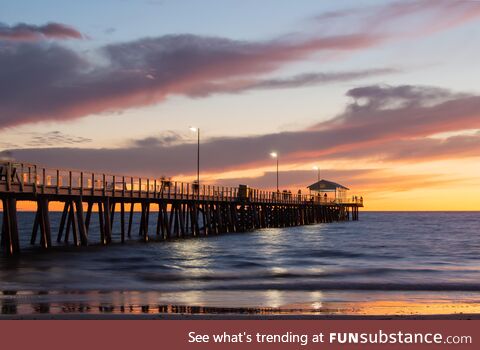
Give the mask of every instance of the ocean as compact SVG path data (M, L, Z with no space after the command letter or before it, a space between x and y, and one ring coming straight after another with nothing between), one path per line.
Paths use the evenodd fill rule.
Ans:
M105 247L94 244L88 247L61 247L45 252L29 244L34 213L18 212L22 250L21 256L13 259L0 258L0 301L2 314L71 313L224 313L363 314L427 314L480 313L480 212L360 212L360 221L261 230L251 232L143 243L138 236L138 226L134 228L132 238L125 244L115 243ZM52 229L57 230L60 213L51 213ZM94 222L90 232L91 239L99 238L98 223ZM114 240L120 241L116 225ZM149 232L156 232L152 222Z

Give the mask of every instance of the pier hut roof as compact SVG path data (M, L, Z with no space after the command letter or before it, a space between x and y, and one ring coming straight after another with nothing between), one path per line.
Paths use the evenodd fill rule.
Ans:
M313 190L311 191L327 192L339 190L348 190L350 189L340 184L331 181L323 180L323 179L319 181L309 186L308 185L308 189Z

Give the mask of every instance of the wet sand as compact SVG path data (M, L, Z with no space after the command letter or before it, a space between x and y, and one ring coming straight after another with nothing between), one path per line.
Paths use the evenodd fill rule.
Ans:
M1 308L0 319L64 319L69 320L120 319L126 319L191 320L288 320L292 319L305 320L366 320L370 319L393 320L397 319L418 320L457 320L480 319L480 304L476 302L448 302L436 300L410 301L405 300L399 301L383 300L351 302L340 302L306 303L283 305L279 307L221 307L155 304L141 304L89 303L73 301L42 303L32 303L20 298L15 302L11 299L4 299Z
M280 315L238 315L216 314L140 314L136 315L128 314L43 314L39 315L0 315L0 320L480 320L480 314L462 314L440 315L362 315L288 315L284 314Z

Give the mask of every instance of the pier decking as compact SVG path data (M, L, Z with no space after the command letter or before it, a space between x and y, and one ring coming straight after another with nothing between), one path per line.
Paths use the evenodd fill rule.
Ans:
M3 219L1 235L1 244L5 253L10 256L20 253L17 201L33 201L38 203L30 240L31 245L38 244L45 249L52 247L52 231L49 216L49 202L63 202L63 210L56 238L57 242L70 243L70 231L74 245L89 245L90 223L93 215L98 215L100 242L105 245L112 242L112 228L116 212L120 218L120 239L122 243L131 236L135 208L140 209L139 235L145 242L154 237L161 239L218 234L232 232L240 232L269 227L285 227L346 220L358 220L359 207L363 207L363 201L356 198L331 201L319 196L273 192L243 187L225 187L177 182L169 180L112 175L70 170L52 169L24 163L5 162L0 164L0 196L3 206ZM156 209L156 233L148 232L152 209Z

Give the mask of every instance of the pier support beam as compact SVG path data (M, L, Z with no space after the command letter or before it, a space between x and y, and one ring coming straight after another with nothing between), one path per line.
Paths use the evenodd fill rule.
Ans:
M87 229L85 223L84 216L82 199L80 198L75 201L75 207L77 216L78 228L79 228L80 240L81 245L85 246L88 245L88 238Z
M34 244L38 228L40 231L40 243L42 248L46 249L52 246L51 235L51 230L49 216L48 203L48 199L43 197L39 197L37 201L36 223L34 223L34 228L32 234L32 238L31 240Z
M20 251L17 216L16 209L16 198L6 197L8 198L2 198L3 210L3 220L1 236L1 245L6 255L11 256L18 254Z
M214 235L230 232L245 232L261 228L279 228L320 223L326 223L359 219L359 206L355 203L320 203L309 201L298 203L267 201L253 201L249 199L238 199L222 200L211 196L205 199L165 198L157 196L147 198L143 197L123 198L103 195L91 197L80 194L72 194L56 197L50 193L38 193L30 199L38 202L32 229L31 244L39 244L44 249L51 247L52 243L49 213L49 200L64 202L63 211L60 218L57 242L69 243L71 231L74 245L81 245L85 246L89 244L89 229L94 205L98 206L98 215L100 234L100 242L105 245L111 242L115 211L119 203L120 227L119 235L115 234L114 239L125 243L127 233L130 238L137 203L141 206L139 235L146 243L149 239L149 219L151 204L158 205L158 216L156 220L156 236L163 239ZM3 206L3 215L1 237L1 248L8 255L15 255L20 251L19 234L16 205L18 200L26 200L25 198L7 192L1 198ZM127 224L125 209L125 202L130 204L130 214ZM87 203L86 216L82 206Z

